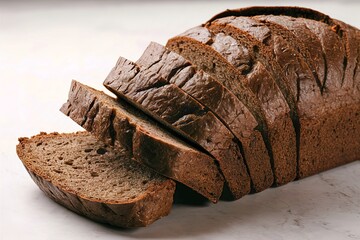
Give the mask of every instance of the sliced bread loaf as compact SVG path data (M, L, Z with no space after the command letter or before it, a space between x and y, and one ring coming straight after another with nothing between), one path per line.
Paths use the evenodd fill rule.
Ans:
M62 106L61 111L87 130L103 141L111 145L119 143L127 149L133 159L142 163L154 169L161 174L178 181L193 189L212 201L217 202L222 193L223 185L223 179L218 170L215 160L208 155L190 146L178 138L164 130L159 124L147 117L142 113L123 101L117 100L99 91L77 82L73 81L71 86L67 103Z
M230 191L235 199L237 199L247 194L250 190L250 179L236 138L214 114L189 95L174 84L169 83L176 72L191 64L184 59L180 59L173 53L164 51L160 54L152 53L143 57L138 61L139 65L121 57L104 82L105 86L119 97L128 101L151 116L155 118L179 134L198 145L210 153L217 161L226 181ZM130 75L128 69L132 69L134 71ZM151 64L147 64L150 60ZM164 64L168 62L172 64Z
M49 134L42 133L30 138L20 138L17 147L17 153L33 180L45 194L56 202L77 213L96 221L120 227L138 227L148 225L160 218L169 214L172 206L175 183L171 180L165 178L129 158L127 151L119 146L116 149L98 141L93 135L84 132L64 134L53 133Z

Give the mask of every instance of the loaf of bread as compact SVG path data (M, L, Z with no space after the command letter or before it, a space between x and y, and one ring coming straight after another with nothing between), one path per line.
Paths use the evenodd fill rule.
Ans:
M119 146L127 151L132 159L165 176L185 185L215 203L221 196L236 200L249 193L259 192L273 186L278 186L360 159L360 31L356 28L314 10L294 7L252 7L242 9L228 10L215 16L205 23L170 39L165 46L152 42L136 62L120 57L115 66L104 81L104 86L116 95L116 99L73 80L68 100L60 110L94 135L98 139L115 148Z

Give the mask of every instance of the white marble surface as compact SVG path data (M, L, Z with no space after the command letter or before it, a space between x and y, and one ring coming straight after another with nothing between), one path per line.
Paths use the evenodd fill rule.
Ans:
M161 1L154 2L146 1L61 2L53 1L21 2L1 1L0 6L0 98L1 105L0 137L0 239L163 239L356 239L360 239L360 161L275 189L270 189L258 194L245 197L237 202L223 202L205 207L176 205L170 215L147 228L127 231L109 228L89 221L70 212L47 199L32 181L16 156L15 149L18 136L29 136L42 131L53 131L68 132L81 129L57 110L66 99L71 79L76 79L95 87L102 89L101 83L120 55L135 61L150 41L156 41L164 44L168 38L205 21L214 14L227 8L234 8L252 5L300 5L315 8L360 28L360 1L287 1L240 1L187 1L183 2Z

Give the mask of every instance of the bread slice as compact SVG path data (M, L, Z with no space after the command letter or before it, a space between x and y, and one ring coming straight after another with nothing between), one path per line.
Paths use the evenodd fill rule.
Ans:
M250 189L250 179L236 138L214 114L174 84L170 83L171 79L177 71L190 65L185 59L179 60L173 53L163 52L158 55L154 53L142 57L139 61L141 66L121 57L104 82L105 87L106 87L120 98L130 102L137 107L164 124L174 131L206 150L217 160L221 171L234 198L237 199L249 193ZM153 63L145 64L146 58ZM168 61L172 64L164 65ZM130 75L128 69L132 70ZM166 76L160 73L166 73Z
M283 95L268 69L257 56L257 47L249 40L237 41L230 33L220 32L212 34L206 27L195 27L178 36L171 39L167 42L167 47L188 59L220 81L234 93L238 99L244 103L256 118L270 155L276 185L281 185L291 181L296 177L296 136L293 122L292 122L290 109Z
M169 83L174 84L180 88L195 99L205 107L212 111L237 138L241 143L242 151L252 182L253 191L258 192L265 189L274 182L270 162L270 158L260 132L257 128L258 125L256 120L251 113L241 101L230 91L214 78L201 70L197 71L195 67L181 56L168 50L163 46L154 42L149 45L140 58L136 63L144 67L151 66L152 69L155 62L160 61L156 65L161 67L158 72L165 79L169 79ZM174 75L169 78L170 74ZM172 56L171 58L165 56Z
M164 216L168 215L172 206L175 183L130 159L127 152L122 147L113 148L99 141L86 131L76 133L62 134L54 133L48 134L44 133L28 138L20 138L17 147L17 153L33 180L46 195L56 202L77 213L95 221L125 228L145 226Z
M122 101L118 101L102 92L89 87L76 81L72 81L69 94L68 101L62 106L61 111L98 138L111 145L119 144L129 151L132 158L154 169L161 174L180 182L196 191L212 201L217 202L221 195L224 182L221 174L219 172L215 160L208 155L192 147L173 135L164 130L159 124L147 117L142 113L128 104Z

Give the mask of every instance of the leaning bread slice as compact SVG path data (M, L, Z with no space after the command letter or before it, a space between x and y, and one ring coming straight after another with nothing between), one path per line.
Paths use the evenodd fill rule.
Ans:
M213 202L217 202L221 195L224 182L215 162L215 160L208 155L192 147L173 135L164 130L159 124L152 120L136 109L123 101L117 100L99 91L73 80L70 90L67 103L62 106L61 111L67 115L84 128L108 144L113 145L118 143L125 147L130 153L134 160L138 161L154 169L161 174L180 182L201 194Z
M120 227L136 227L145 226L168 214L171 210L175 188L174 182L161 176L150 169L145 167L130 159L126 151L120 147L114 148L104 144L87 132L64 134L53 133L49 134L42 133L31 138L20 138L17 147L17 153L33 180L46 195L58 203L75 212L96 221Z

